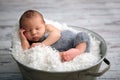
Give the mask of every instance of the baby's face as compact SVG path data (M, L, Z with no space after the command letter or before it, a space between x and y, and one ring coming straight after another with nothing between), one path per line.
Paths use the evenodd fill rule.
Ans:
M28 19L25 21L24 22L23 30L24 28L25 30L24 34L29 41L39 41L40 38L44 35L45 31L45 24L41 19L40 17L33 17L32 19Z

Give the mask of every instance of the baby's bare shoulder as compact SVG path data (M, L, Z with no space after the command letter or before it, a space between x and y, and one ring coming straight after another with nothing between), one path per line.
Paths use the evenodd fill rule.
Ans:
M48 31L55 30L59 30L51 24L46 24L46 28Z
M51 24L46 24L46 28L53 28L55 27Z

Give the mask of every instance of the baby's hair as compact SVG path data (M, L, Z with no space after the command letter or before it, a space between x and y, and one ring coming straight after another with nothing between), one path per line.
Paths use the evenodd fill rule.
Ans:
M43 16L40 12L33 10L28 10L24 12L19 21L19 27L22 28L22 23L24 20L24 19L28 18L29 19L34 17L38 15L40 16L43 21L44 22L45 22L43 18Z

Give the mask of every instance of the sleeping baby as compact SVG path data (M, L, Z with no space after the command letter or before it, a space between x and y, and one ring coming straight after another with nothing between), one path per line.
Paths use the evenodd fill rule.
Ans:
M80 32L76 34L69 30L65 30L61 31L53 26L54 25L48 24L46 24L42 15L40 12L33 10L28 10L24 12L19 21L19 33L21 41L21 45L23 49L24 50L32 48L36 46L42 45L51 46L53 48L54 48L60 52L60 55L63 62L72 60L73 59L77 56L85 52L89 52L90 39L89 38L88 34L84 32Z

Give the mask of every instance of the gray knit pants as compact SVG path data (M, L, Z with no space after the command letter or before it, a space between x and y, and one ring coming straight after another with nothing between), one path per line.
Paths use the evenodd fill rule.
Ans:
M68 30L65 30L61 32L61 37L56 43L51 46L59 51L65 51L71 48L75 48L78 44L82 42L86 42L87 44L86 52L89 52L90 44L90 40L88 34L84 32L81 32L77 33L77 34L72 32Z

